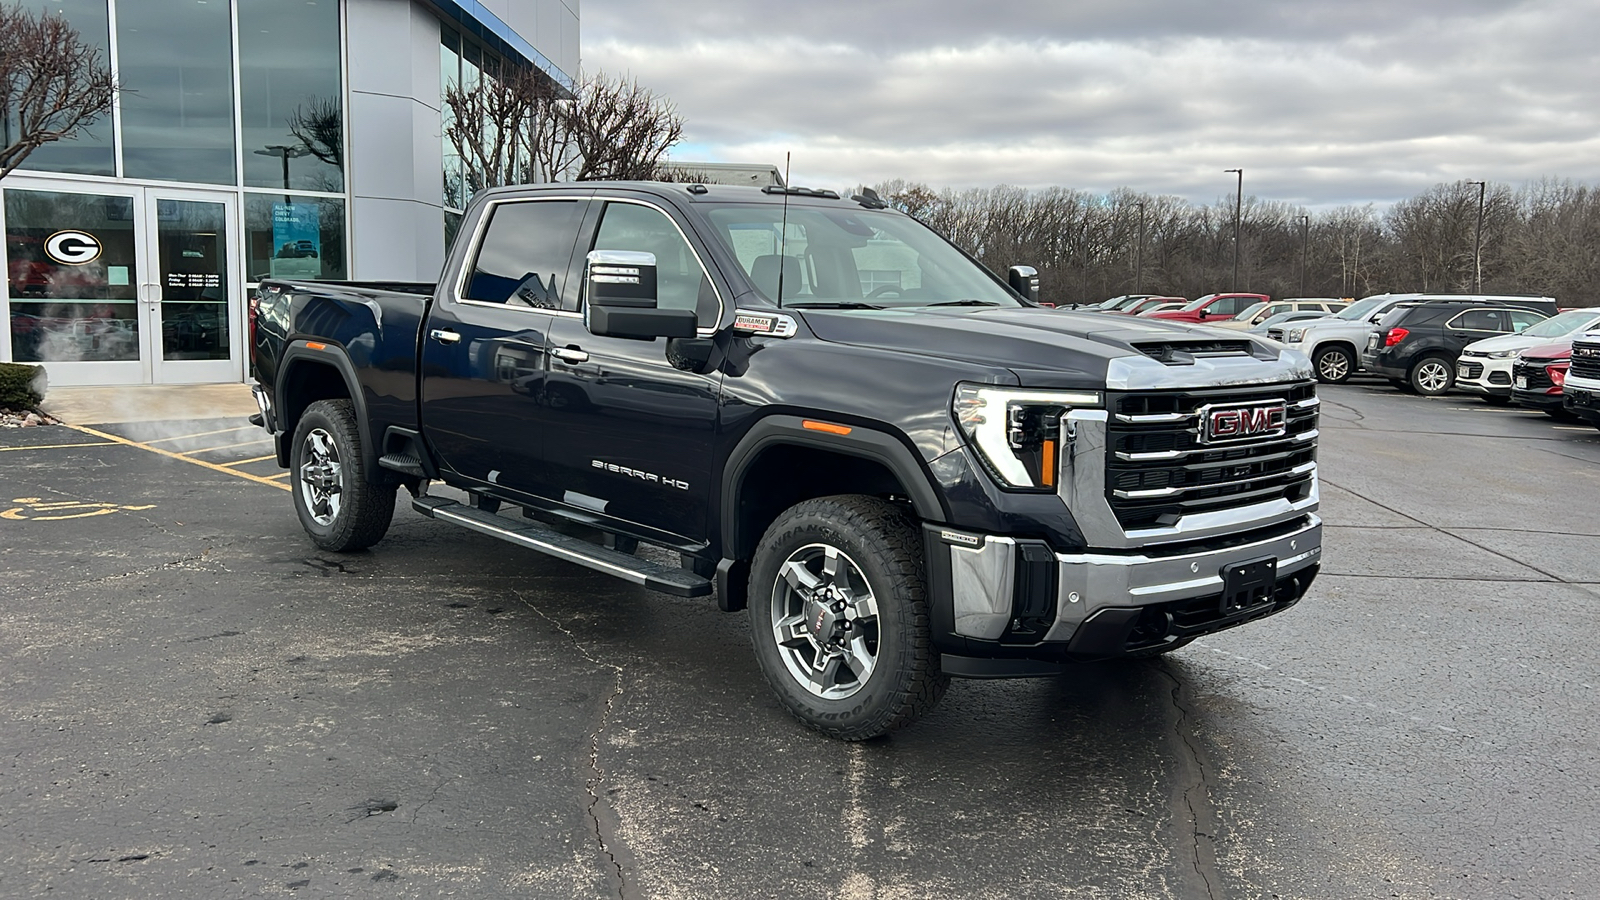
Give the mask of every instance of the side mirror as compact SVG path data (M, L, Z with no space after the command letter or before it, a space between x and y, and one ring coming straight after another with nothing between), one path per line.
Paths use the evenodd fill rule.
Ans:
M1008 273L1008 282L1011 288L1028 301L1032 303L1037 303L1039 299L1039 280L1037 271L1033 266L1010 266Z
M1198 318L1203 320L1203 319L1207 318L1212 314L1208 308L1203 308L1198 311Z
M1369 316L1368 322L1374 324L1378 323L1383 316L1385 316L1383 312L1373 314L1370 318Z
M585 294L584 315L586 328L594 335L642 339L661 337L694 337L698 323L696 311L688 309L658 309L657 304L656 258L651 252L602 250L589 252L585 260L584 283Z

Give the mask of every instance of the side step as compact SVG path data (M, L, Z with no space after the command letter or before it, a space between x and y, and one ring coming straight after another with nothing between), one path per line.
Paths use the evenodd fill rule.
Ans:
M479 532L661 592L682 597L709 596L713 591L713 581L686 570L673 568L609 549L582 539L563 534L537 522L510 519L443 498L426 496L413 499L412 508L426 516L458 524Z
M400 453L390 453L379 458L378 464L383 468L418 477L426 477L421 461L412 455Z

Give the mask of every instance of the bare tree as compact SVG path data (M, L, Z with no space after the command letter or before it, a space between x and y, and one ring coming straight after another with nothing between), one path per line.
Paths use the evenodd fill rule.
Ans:
M111 108L117 88L99 50L87 43L62 15L47 12L36 15L17 4L0 4L0 144L0 179L18 167L35 149L47 143L77 137Z
M579 158L574 180L648 180L655 176L665 152L682 139L683 120L670 101L656 95L633 80L614 78L598 73L583 80L575 90L576 100L561 108L565 127L572 137Z
M337 97L314 97L296 107L289 117L288 124L291 134L300 141L315 158L331 166L343 168L343 120L340 102Z

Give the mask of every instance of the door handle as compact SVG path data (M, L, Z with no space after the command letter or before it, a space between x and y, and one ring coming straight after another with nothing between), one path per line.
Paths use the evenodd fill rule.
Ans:
M434 329L429 332L430 337L442 343L449 344L453 344L458 343L461 339L461 335L453 331L441 329Z
M590 358L587 352L575 347L566 347L564 348L555 348L550 351L551 356L564 362L574 364L586 362Z

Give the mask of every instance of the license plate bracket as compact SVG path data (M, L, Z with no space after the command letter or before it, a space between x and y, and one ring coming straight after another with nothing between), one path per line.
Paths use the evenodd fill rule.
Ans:
M1218 611L1223 615L1230 615L1242 612L1271 601L1274 593L1278 560L1273 555L1224 566L1221 570L1223 592Z

